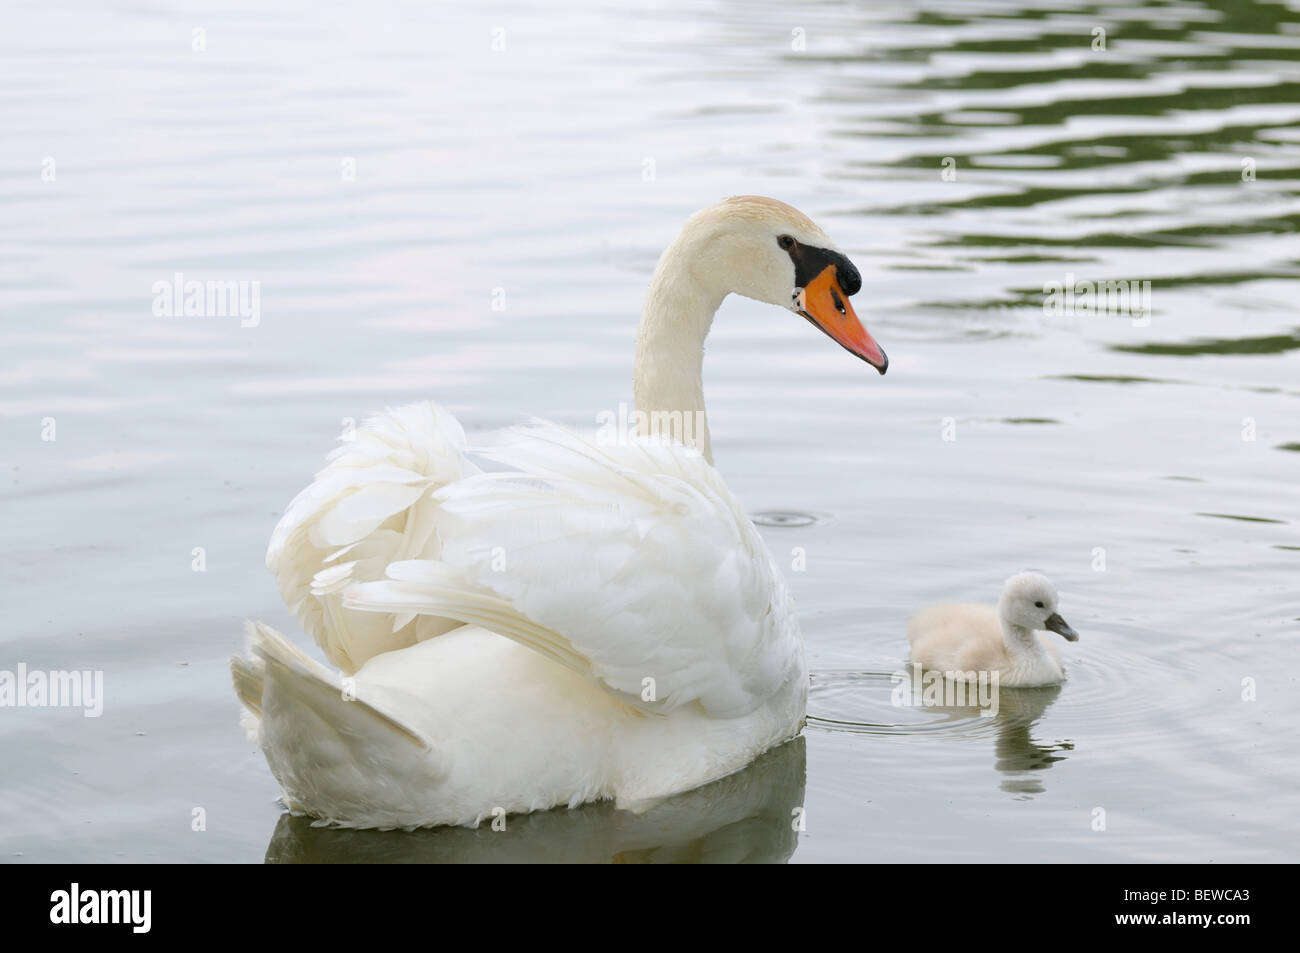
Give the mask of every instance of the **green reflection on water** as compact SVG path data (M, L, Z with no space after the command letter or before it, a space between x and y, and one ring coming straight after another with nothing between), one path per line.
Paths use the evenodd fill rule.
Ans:
M1278 335L1236 339L1228 338L1196 340L1183 343L1150 343L1138 345L1113 345L1111 349L1120 352L1149 355L1172 356L1197 356L1210 354L1241 355L1275 354L1300 349L1300 333L1289 335Z

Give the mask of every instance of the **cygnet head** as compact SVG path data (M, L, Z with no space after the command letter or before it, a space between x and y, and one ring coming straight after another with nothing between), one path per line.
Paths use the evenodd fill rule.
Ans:
M695 279L720 299L730 292L782 307L797 313L853 354L885 374L889 363L884 351L864 327L848 299L862 288L860 272L821 229L800 211L780 201L762 196L734 196L701 210L686 223L677 247L666 252L678 263L683 258Z
M999 603L999 613L1005 621L1030 630L1048 630L1059 634L1070 642L1077 641L1079 637L1058 612L1058 598L1055 588L1044 575L1034 572L1023 572L1009 578L1005 583Z

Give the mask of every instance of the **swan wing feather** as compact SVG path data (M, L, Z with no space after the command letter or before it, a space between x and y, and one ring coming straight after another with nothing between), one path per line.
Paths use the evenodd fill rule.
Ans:
M698 702L712 717L738 717L755 709L801 666L791 664L801 645L789 592L759 534L715 469L701 455L678 444L636 436L611 446L553 424L538 422L506 431L479 452L515 469L471 476L434 491L440 560L400 561L388 567L388 579L351 588L347 605L388 612L434 612L492 628L597 679L607 690L636 707L661 712Z
M368 420L331 453L325 468L289 505L271 537L265 561L275 576L282 597L331 662L347 673L355 672L368 658L440 634L460 623L435 616L403 616L350 611L342 605L342 592L355 583L383 578L388 565L399 560L438 555L433 523L439 504L431 497L434 491L477 470L465 457L465 435L458 421L443 408L428 402L391 409Z

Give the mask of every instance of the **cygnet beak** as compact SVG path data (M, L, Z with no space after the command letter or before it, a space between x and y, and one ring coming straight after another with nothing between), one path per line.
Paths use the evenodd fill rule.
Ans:
M1073 642L1078 641L1079 637L1078 633L1067 623L1059 613L1054 613L1046 619L1044 624L1046 629L1059 634L1068 641Z

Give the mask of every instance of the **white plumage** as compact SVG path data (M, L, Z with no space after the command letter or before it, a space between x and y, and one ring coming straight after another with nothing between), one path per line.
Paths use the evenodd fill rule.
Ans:
M399 618L350 611L342 606L342 594L352 583L382 579L389 564L398 560L438 556L437 540L433 535L433 517L437 509L430 492L478 471L464 456L465 434L453 416L435 405L421 402L371 418L330 455L328 464L290 504L276 527L268 546L266 565L276 576L282 598L333 664L350 674L373 656L440 634L459 624L429 616Z
M948 673L957 681L973 681L981 674L997 673L999 685L1009 687L1033 687L1059 684L1066 676L1056 645L1041 641L1035 630L1050 630L1073 642L1079 637L1058 613L1058 596L1052 584L1040 573L1023 572L1006 580L997 608L980 604L944 603L919 611L910 621L908 631L912 662L921 664L924 670Z
M467 459L464 433L451 415L428 403L394 409L367 422L291 504L273 535L267 558L285 599L340 673L314 662L268 626L249 625L249 655L231 662L249 733L262 748L290 808L345 827L399 827L477 823L487 816L611 798L626 805L687 790L737 771L763 751L799 733L808 688L801 638L788 590L761 538L711 462L706 424L692 448L657 430L601 441L541 421L503 432L473 451L509 469L484 473ZM768 199L742 197L697 213L659 263L644 313L638 347L637 389L640 408L703 417L700 358L713 311L731 290L789 307L794 299L839 342L866 350L883 372L886 360L846 303L856 284L831 292L843 256L817 273L809 295L797 294L795 256L782 237L796 237L807 260L832 253L829 239L797 211Z

